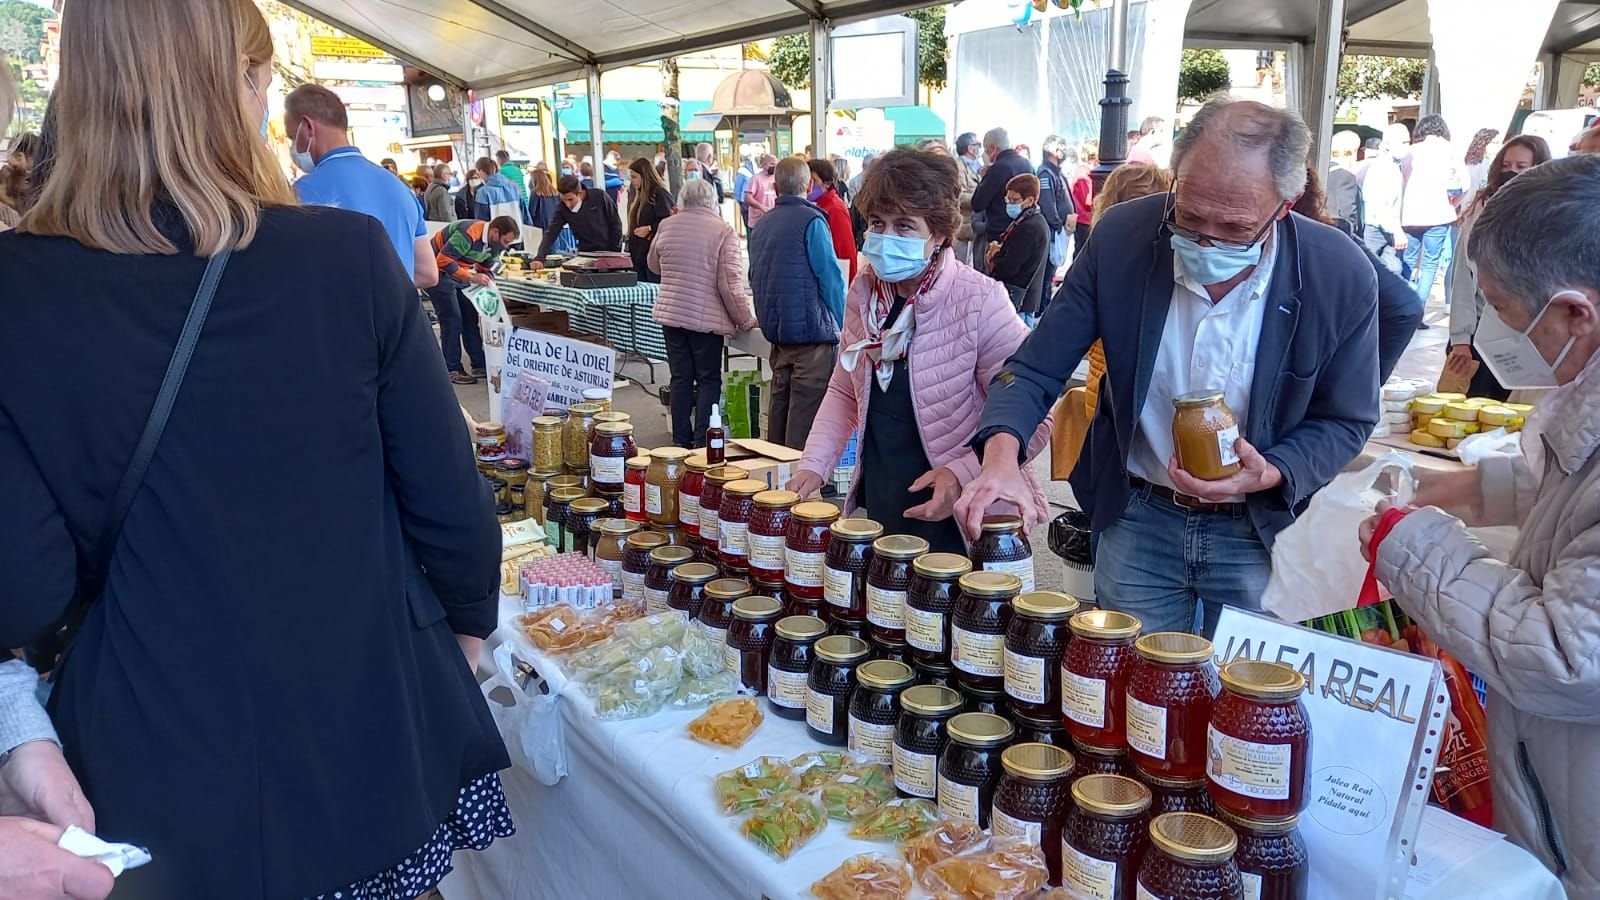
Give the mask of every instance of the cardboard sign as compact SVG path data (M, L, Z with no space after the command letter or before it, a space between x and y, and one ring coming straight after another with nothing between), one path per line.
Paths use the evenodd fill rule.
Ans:
M1450 704L1438 661L1349 640L1231 608L1223 608L1213 641L1218 666L1242 657L1291 665L1307 679L1304 701L1311 723L1311 748L1307 782L1308 803L1299 823L1311 860L1310 897L1401 898Z
M511 328L505 346L505 371L508 377L514 373L519 379L530 375L548 384L545 402L545 410L560 410L582 401L582 391L593 388L612 390L616 358L614 349L579 339L520 328Z

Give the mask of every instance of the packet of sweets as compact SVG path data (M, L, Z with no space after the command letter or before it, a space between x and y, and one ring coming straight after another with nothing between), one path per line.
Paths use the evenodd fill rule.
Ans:
M730 815L748 810L791 790L796 785L793 770L780 757L759 757L741 767L719 774L714 781L719 807L725 815Z
M903 900L911 894L912 882L904 863L876 854L860 854L846 859L839 867L811 885L811 894L819 900Z
M822 810L808 794L790 793L778 799L757 807L742 824L741 829L744 835L780 859L786 859L825 827L827 819Z
M895 798L896 792L889 767L878 764L848 766L822 788L822 801L830 818L849 821Z
M901 841L919 836L931 830L940 821L936 805L928 800L917 798L892 800L855 818L849 833L850 838L881 841Z

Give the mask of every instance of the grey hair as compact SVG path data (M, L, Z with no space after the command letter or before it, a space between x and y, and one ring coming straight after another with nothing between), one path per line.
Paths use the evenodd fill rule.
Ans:
M715 149L710 142L700 142L696 145L695 152L696 159L702 156L704 151L711 151L713 154Z
M679 204L680 208L701 208L715 210L717 205L715 188L709 181L702 179L691 179L685 181L680 189Z
M1052 134L1046 137L1042 145L1042 152L1055 157L1058 161L1066 159L1066 152L1069 148L1068 142L1059 135Z
M790 156L780 160L777 164L774 176L777 193L781 196L804 196L808 191L812 175L806 161L797 157Z
M1555 293L1565 289L1588 288L1600 290L1600 155L1582 154L1544 163L1515 176L1500 189L1486 205L1469 232L1467 252L1480 271L1533 315L1543 309Z
M1217 99L1206 103L1174 142L1171 164L1174 175L1180 172L1183 158L1205 137L1208 129L1220 115L1223 119L1216 139L1230 141L1240 151L1266 150L1270 170L1279 199L1285 202L1292 201L1306 189L1306 160L1309 154L1311 138L1310 131L1298 114L1290 110L1276 108L1258 102Z
M996 127L986 132L983 139L983 146L1002 150L1009 149L1011 145L1007 130L1001 127Z

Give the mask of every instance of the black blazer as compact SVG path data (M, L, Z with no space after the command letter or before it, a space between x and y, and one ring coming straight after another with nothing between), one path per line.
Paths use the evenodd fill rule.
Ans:
M486 484L474 469L469 436L414 288L376 220L344 209L305 207L268 210L254 243L232 257L143 488L132 504L101 601L94 607L63 662L50 708L68 758L96 811L101 836L148 845L155 862L119 878L118 896L164 898L294 898L335 890L400 863L453 811L463 784L509 765L503 744L453 635L487 635L496 626L499 534ZM145 422L205 264L181 240L177 256L131 256L89 250L71 239L0 233L0 599L0 647L23 646L63 613L84 570L104 512Z
M1007 237L1002 231L1003 238L990 270L990 276L1006 285L1019 312L1037 314L1042 295L1041 288L1047 267L1051 229L1042 213L1036 205L1027 209Z

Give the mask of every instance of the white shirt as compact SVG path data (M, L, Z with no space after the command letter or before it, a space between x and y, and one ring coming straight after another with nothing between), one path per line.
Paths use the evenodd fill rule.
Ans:
M1207 290L1185 271L1175 253L1173 292L1149 386L1138 420L1128 462L1129 474L1152 483L1174 488L1166 467L1175 450L1171 432L1175 397L1196 391L1221 389L1238 423L1239 433L1244 433L1266 300L1276 259L1276 225L1252 274L1213 305ZM1225 498L1224 502L1242 502L1242 495Z

